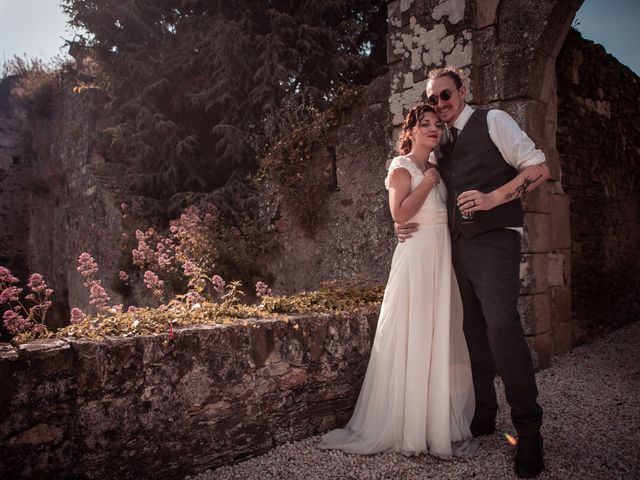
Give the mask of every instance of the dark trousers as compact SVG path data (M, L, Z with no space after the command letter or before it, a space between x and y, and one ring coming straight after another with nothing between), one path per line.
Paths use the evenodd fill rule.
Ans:
M520 233L509 229L500 229L487 232L471 238L466 238L458 233L453 235L452 247L453 263L458 281L464 308L464 331L470 354L476 401L475 421L491 421L495 419L497 406L494 378L497 371L503 381L507 400L511 408L512 421L519 435L533 435L539 432L542 421L542 409L537 403L537 390L532 360L526 343L517 308L520 285L519 277L520 255Z

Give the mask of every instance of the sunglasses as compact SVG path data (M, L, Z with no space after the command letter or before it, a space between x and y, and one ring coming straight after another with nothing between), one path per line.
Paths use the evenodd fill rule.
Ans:
M429 96L427 100L428 104L432 106L436 106L438 103L440 99L444 101L447 101L451 99L452 93L450 90L446 89L441 92L439 96L435 95L433 95Z

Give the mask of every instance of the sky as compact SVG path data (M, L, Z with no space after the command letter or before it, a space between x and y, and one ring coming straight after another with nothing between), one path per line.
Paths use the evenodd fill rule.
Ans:
M66 18L60 6L60 0L0 0L0 65L17 55L40 58L48 60L57 55L62 55L66 52L61 48L64 44L64 39L72 39L73 33L66 23ZM633 70L636 74L640 74L640 0L586 0L578 12L574 24L584 37L604 46L607 51Z

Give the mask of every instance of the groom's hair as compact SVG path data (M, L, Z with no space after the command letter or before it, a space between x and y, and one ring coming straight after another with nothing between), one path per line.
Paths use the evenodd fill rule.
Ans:
M450 77L455 82L456 88L460 89L463 85L463 80L464 76L463 72L459 69L453 66L448 66L442 68L436 69L429 71L428 75L428 79L432 80L443 77Z

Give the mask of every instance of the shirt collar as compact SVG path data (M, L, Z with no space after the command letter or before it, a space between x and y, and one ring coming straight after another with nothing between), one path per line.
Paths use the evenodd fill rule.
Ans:
M453 127L461 131L464 127L472 114L474 110L466 103L465 106L458 117L454 123Z

